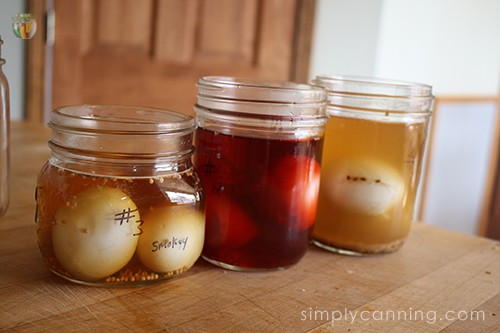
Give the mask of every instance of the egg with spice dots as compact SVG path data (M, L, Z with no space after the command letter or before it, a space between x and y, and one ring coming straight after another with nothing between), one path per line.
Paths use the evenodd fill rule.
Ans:
M193 207L173 206L166 207L156 207L143 217L144 222L142 226L143 233L138 241L137 254L141 262L153 271L166 273L179 270L188 269L196 262L200 255L204 244L205 224L205 219L203 214L197 209Z
M333 201L341 207L360 213L368 215L380 215L393 207L401 201L404 191L404 182L400 173L391 166L381 161L373 159L352 159L354 160L337 161L333 162L334 168L329 170L325 170L321 185L324 192L328 194Z
M141 231L139 226L142 222L135 203L124 193L120 189L103 187L89 189L81 192L68 202L57 210L55 216L55 224L52 229L52 240L55 257L63 267L72 277L85 281L93 281L105 278L117 272L127 264L134 254Z

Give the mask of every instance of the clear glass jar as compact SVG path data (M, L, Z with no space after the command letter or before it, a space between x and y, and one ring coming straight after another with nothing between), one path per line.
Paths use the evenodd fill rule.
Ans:
M7 79L3 72L2 67L5 61L1 56L1 49L3 42L0 35L0 217L6 213L9 203L9 174L10 172L9 141L10 114L9 107L10 106L9 99L9 87Z
M200 176L207 197L205 246L202 255L204 259L216 265L232 270L265 270L285 268L298 262L305 253L309 243L316 210L324 129L327 118L325 110L326 96L324 89L309 85L281 82L271 82L229 77L203 77L198 82L198 101L195 107L197 125L194 162Z
M192 165L194 119L190 116L170 111L139 107L82 105L65 107L54 110L49 125L53 131L49 144L52 152L50 158L40 171L36 192L36 222L38 226L38 243L44 259L51 271L64 278L81 284L103 286L128 285L143 285L173 277L189 269L199 257L203 246L205 225L204 220L204 198L199 179Z
M433 100L431 85L371 78L354 77L318 76L312 82L327 89L329 99L327 108L330 118L326 126L318 210L312 242L323 249L345 254L382 253L395 251L402 246L409 232L414 215L415 202L420 176Z

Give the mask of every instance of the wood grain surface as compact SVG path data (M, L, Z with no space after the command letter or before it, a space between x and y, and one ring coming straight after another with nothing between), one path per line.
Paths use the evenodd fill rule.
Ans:
M260 273L239 273L216 268L201 260L190 270L177 278L153 286L130 288L95 288L72 284L51 274L43 262L37 246L34 219L34 191L37 173L50 154L46 142L51 132L40 125L12 123L12 181L11 204L6 216L0 219L0 332L279 332L500 332L500 243L487 239L455 233L416 222L407 242L398 253L368 257L349 257L336 255L311 247L300 263L284 271Z

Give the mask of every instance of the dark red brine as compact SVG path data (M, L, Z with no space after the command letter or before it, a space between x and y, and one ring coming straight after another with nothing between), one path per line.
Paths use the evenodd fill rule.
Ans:
M194 162L196 168L201 174L202 185L206 192L207 207L206 216L206 232L203 256L208 259L243 268L264 268L287 267L299 261L306 251L315 217L319 182L322 139L318 138L299 140L277 140L232 136L198 128L194 145L198 147Z
M207 261L225 268L237 270L258 270L286 268L298 262L307 250L315 218L319 184L324 125L326 118L323 90L312 86L289 83L264 83L233 78L209 77L200 79L199 85L198 103L195 107L198 128L195 134L195 147L194 162L206 195L206 224L205 243L202 255Z

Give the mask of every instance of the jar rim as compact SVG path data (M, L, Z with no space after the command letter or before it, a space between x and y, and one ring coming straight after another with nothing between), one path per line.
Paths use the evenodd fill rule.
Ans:
M144 135L151 134L155 135L164 134L183 135L195 130L194 120L192 116L174 111L148 107L131 106L121 105L95 105L85 104L83 105L72 105L60 107L53 110L48 125L51 129L71 131L131 135Z
M311 82L320 86L327 90L328 98L328 103L327 110L330 115L333 109L342 109L351 112L362 111L381 112L385 114L394 113L403 113L407 114L418 113L430 114L432 110L434 98L432 94L432 86L420 83L400 80L387 79L375 77L352 76L330 75L318 75Z
M138 161L153 161L157 159L172 159L183 158L193 153L192 136L195 129L194 118L189 115L173 111L146 107L109 105L74 105L54 109L49 125L52 130L52 135L49 141L49 145L52 150L63 151L67 154L72 153L93 160L112 159L123 161L134 159Z
M241 101L248 101L290 104L300 104L323 103L326 101L326 93L323 88L314 85L287 81L275 81L261 80L249 78L221 76L205 76L200 78L196 86L198 89L198 97L211 97Z
M374 77L347 75L317 75L311 82L314 84L324 87L330 95L331 93L348 94L361 94L371 96L403 97L419 98L417 97L433 98L432 93L432 86L427 84L416 82L392 79L387 79L378 77Z

